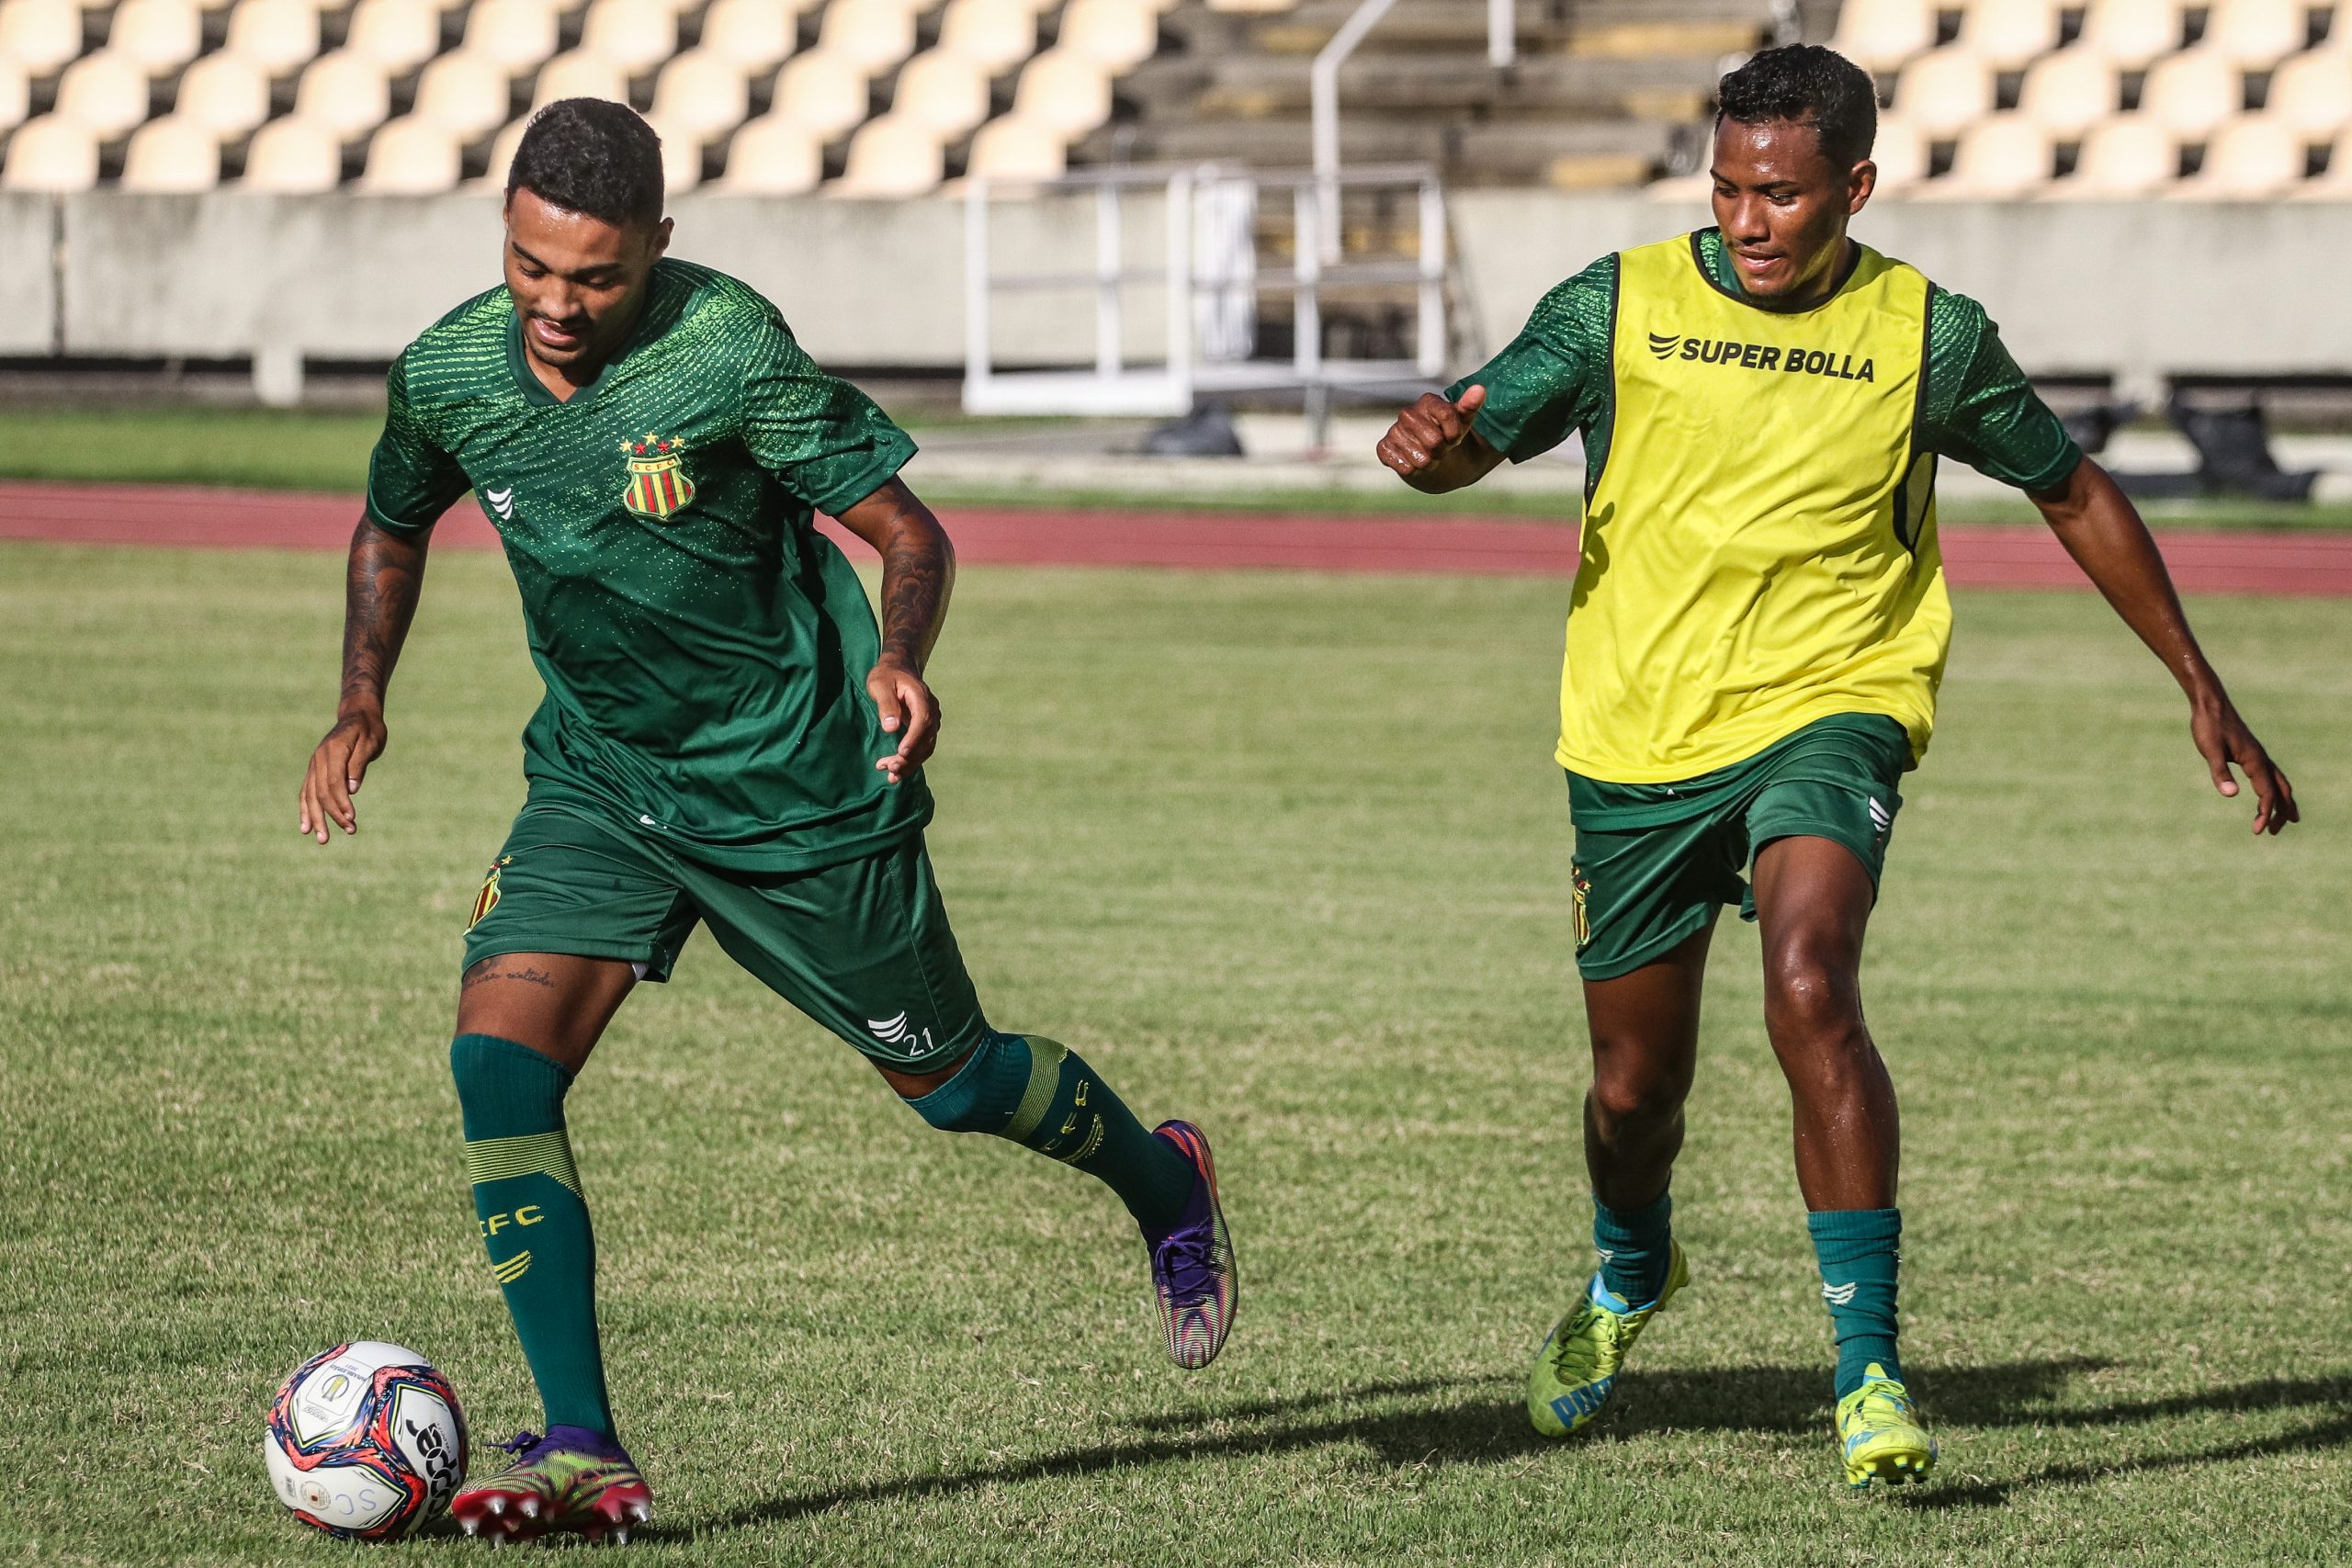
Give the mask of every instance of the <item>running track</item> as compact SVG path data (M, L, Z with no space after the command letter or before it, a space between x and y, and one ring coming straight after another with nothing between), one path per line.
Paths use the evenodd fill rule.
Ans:
M1360 572L1568 576L1577 562L1573 530L1526 521L1361 519L1273 515L949 507L942 510L963 562L1043 565L1131 565L1201 569L1257 568ZM356 502L342 495L188 488L0 482L0 538L95 544L342 550L356 517ZM2184 592L2352 597L2352 535L2164 530L2156 537ZM2027 526L1950 526L1941 531L1948 575L1958 585L2083 589L2088 583L2046 530ZM435 531L443 548L494 548L497 536L469 501L454 507ZM827 530L862 554L865 549L828 524Z

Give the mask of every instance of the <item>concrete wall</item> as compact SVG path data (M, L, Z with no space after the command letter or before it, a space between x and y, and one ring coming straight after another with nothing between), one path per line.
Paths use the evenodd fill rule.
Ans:
M498 211L488 197L275 197L233 190L191 198L103 191L64 199L0 196L0 354L390 356L425 322L497 279ZM2352 203L1888 203L1866 210L1857 234L1987 304L2020 361L2038 373L2111 373L2142 389L2167 374L2352 373L2352 314L2329 276L2352 247ZM755 201L689 195L676 202L676 254L736 272L772 296L820 360L865 367L956 367L963 361L963 220L958 202ZM1706 222L1703 209L1628 197L1473 189L1452 197L1457 255L1474 318L1456 337L1488 351L1507 341L1544 290L1600 254ZM995 268L1085 270L1092 265L1092 214L1084 197L999 209ZM1006 299L993 340L1005 363L1084 362L1092 355L1092 312L1083 289ZM1157 263L1160 225L1152 197L1130 202L1129 254L1139 266ZM1156 354L1161 311L1152 288L1130 293L1131 355Z

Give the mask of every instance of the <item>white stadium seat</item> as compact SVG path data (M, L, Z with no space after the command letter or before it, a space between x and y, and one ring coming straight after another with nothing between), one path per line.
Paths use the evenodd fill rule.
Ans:
M559 40L560 19L556 9L545 0L477 0L469 12L461 47L512 73L519 74L540 65L555 53Z
M741 67L733 60L705 45L679 54L663 67L657 81L649 117L665 126L686 130L705 142L742 123L749 110L749 85Z
M507 123L492 140L484 175L479 183L479 188L503 194L515 151L527 126L527 116Z
M2181 47L2184 25L2181 0L2089 0L2078 45L2103 53L2124 70L2143 70L2158 57Z
M387 123L371 138L358 188L379 195L431 195L453 190L460 181L462 170L461 143L447 126L435 120L411 114Z
M582 97L628 102L628 73L624 68L599 55L582 49L568 51L549 62L538 74L531 103L535 109L561 99Z
M940 137L952 139L967 134L987 118L990 108L989 78L983 66L943 48L929 51L908 62L897 76L891 115L925 127Z
M2306 175L2306 141L2293 129L2267 115L2249 115L2230 122L2212 134L2198 175L2180 183L2173 194L2185 197L2219 197L2232 199L2274 198L2285 195Z
M459 51L437 58L425 67L420 79L413 112L445 126L465 141L489 134L509 120L512 98L510 80L506 73L484 57Z
M1109 118L1112 104L1109 76L1098 63L1085 57L1056 47L1036 57L1022 71L1014 94L1012 111L1025 119L1073 139L1103 124Z
M798 8L787 0L714 0L703 20L700 48L739 63L747 75L757 74L779 65L797 47Z
M422 66L439 51L441 39L440 6L432 0L357 0L344 48L376 62L392 76Z
M1929 161L1928 140L1913 124L1892 113L1881 115L1873 145L1872 161L1877 169L1876 193L1892 196L1905 195L1928 176ZM1701 192L1702 196L1713 187L1711 179Z
M665 190L671 196L694 189L702 183L703 152L707 139L688 130L662 125L655 121L654 129L660 140Z
M1144 0L1070 0L1062 14L1057 46L1086 56L1115 74L1131 69L1158 51L1158 13Z
M2272 77L2266 109L2314 142L2326 141L2352 124L2352 10L2346 10L2339 26L2347 28L2346 40L2287 60Z
M596 54L633 74L650 71L670 58L677 47L677 16L668 0L594 0L586 14L580 49Z
M775 87L773 114L798 125L826 141L844 134L866 118L870 102L869 77L863 69L820 47L789 61L779 72Z
M0 133L5 133L23 121L29 110L29 84L23 69L13 61L0 55Z
M1934 47L1938 37L1936 0L1844 0L1831 47L1869 70L1879 73L1893 73L1911 58Z
M2177 175L2179 157L2177 141L2161 126L2141 114L2119 116L2093 129L2085 139L2074 175L2052 185L2050 195L2120 198L2146 197L2173 181Z
M380 63L347 50L336 50L322 55L304 70L297 86L294 113L322 127L343 141L355 139L380 125L390 112L390 88Z
M0 165L0 188L64 194L86 190L96 184L98 171L97 141L86 128L51 113L22 124L8 140L5 165Z
M108 51L131 60L153 76L178 70L198 55L202 44L202 18L198 0L125 0L113 15L107 36Z
M208 127L174 114L148 121L130 139L121 177L122 188L132 192L189 194L211 190L220 183L220 149L218 140Z
M174 113L202 126L224 140L243 136L266 120L271 108L268 73L260 66L240 55L223 51L199 57L181 76Z
M2211 0L2201 47L2213 49L2243 68L2252 70L2267 69L2304 48L2307 39L2309 0ZM2338 27L2344 26L2339 9Z
M1992 111L1996 97L1993 68L1970 51L1950 46L1917 58L1902 69L1897 82L1893 107L1931 139L1951 138L1970 124Z
M2301 199L2352 201L2352 129L2347 129L2332 143L2325 171L2319 178L2307 180L2293 192Z
M1302 0L1208 0L1210 9L1223 12L1259 15L1277 14L1295 9Z
M342 141L330 130L298 116L288 116L266 123L254 137L247 151L243 184L257 190L279 194L311 194L334 189L341 180Z
M2085 49L2067 49L2043 57L2030 67L2024 75L2018 109L2061 141L2079 140L2089 129L2120 111L2120 74L2113 62L2103 55Z
M928 127L892 113L870 120L851 138L843 175L827 189L834 196L863 197L904 197L926 194L937 188L944 173L944 159L937 133Z
M2244 73L2236 64L2215 50L2198 48L2162 58L2148 72L2139 108L2180 141L2199 141L2245 109Z
M817 48L861 67L869 76L899 63L912 52L916 39L916 18L906 0L834 0L825 8Z
M1013 113L988 122L975 136L967 163L968 174L1003 180L1045 180L1058 177L1066 171L1068 138L1056 130Z
M91 131L102 143L126 135L148 118L151 96L148 73L130 60L103 49L68 65L59 83L54 113Z
M0 57L15 62L29 76L43 77L58 71L83 53L85 36L80 0L0 0ZM66 167L70 157L57 166Z
M804 126L786 117L772 113L748 122L736 132L729 145L724 177L712 187L731 195L789 196L805 194L818 187L822 173L822 151L820 138Z
M1970 127L1960 138L1952 168L1943 179L1934 182L1923 194L1975 199L2012 199L2036 194L2050 182L2053 172L2053 152L2049 135L2039 124L2018 114L1997 114Z
M2060 34L2060 0L1973 0L1966 9L1956 42L2001 70L2017 70L2056 47Z
M273 76L292 71L319 55L321 46L319 16L310 0L239 0L230 14L225 47L231 52L243 56Z
M1035 8L1024 0L949 0L942 17L938 47L971 61L993 75L1012 68L1036 52L1038 27Z

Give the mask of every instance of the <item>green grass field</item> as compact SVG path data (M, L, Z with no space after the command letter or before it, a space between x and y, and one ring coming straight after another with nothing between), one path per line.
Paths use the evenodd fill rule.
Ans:
M1829 1344L1786 1151L1786 1101L1759 1031L1753 931L1726 928L1678 1199L1697 1280L1646 1338L1615 1410L1587 1440L1541 1446L1518 1410L1526 1357L1590 1268L1576 1109L1586 1074L1563 883L1569 832L1547 737L1563 588L1553 582L970 570L934 673L949 710L933 852L993 1017L1074 1043L1148 1116L1194 1115L1216 1134L1246 1281L1239 1328L1223 1360L1190 1378L1165 1366L1145 1305L1141 1249L1106 1191L1001 1142L930 1134L846 1048L786 1010L698 938L673 984L632 1000L571 1102L599 1232L614 1382L661 1512L639 1554L657 1562L2280 1563L2341 1562L2352 1470L2352 1226L2341 1203L2352 1158L2351 829L2352 603L2206 600L2195 611L2251 716L2298 776L2310 821L2259 844L2200 777L2170 684L2089 594L1967 595L1939 744L1907 794L1867 972L1872 1018L1906 1099L1907 1351L1946 1449L1939 1484L1878 1499L1844 1496L1827 1440ZM257 1455L266 1400L292 1364L341 1337L389 1336L427 1351L454 1377L484 1440L538 1418L471 1222L446 1063L460 922L521 791L515 735L536 695L502 565L485 554L436 560L357 837L320 851L295 835L294 785L334 694L340 566L327 557L87 550L0 545L0 1562L353 1562L278 1510ZM387 1551L398 1562L478 1561L479 1544L437 1538Z

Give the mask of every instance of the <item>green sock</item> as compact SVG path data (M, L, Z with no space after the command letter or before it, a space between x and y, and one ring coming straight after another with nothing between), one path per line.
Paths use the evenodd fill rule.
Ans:
M488 1252L543 1403L546 1422L615 1433L597 1331L594 1290L594 1244L566 1134L562 1105L572 1075L555 1061L519 1043L489 1035L465 1034L453 1041L450 1058L464 1115L465 1165Z
M1172 1227L1183 1214L1197 1179L1193 1167L1166 1141L1150 1134L1082 1059L1057 1042L1041 1037L991 1034L974 1049L962 1068L940 1088L908 1103L930 1123L945 1130L978 1132L1001 1136L1091 1174L1113 1189L1142 1227L1156 1231Z
M1670 1193L1665 1192L1641 1208L1620 1211L1594 1200L1593 1240L1601 1260L1600 1272L1602 1288L1617 1297L1624 1307L1640 1307L1655 1301L1666 1284L1670 1266Z
M1831 1314L1838 1354L1835 1390L1841 1400L1861 1385L1871 1363L1878 1363L1886 1377L1900 1380L1903 1375L1897 1353L1897 1281L1901 1224L1899 1209L1816 1212L1807 1216L1823 1282L1822 1294Z

